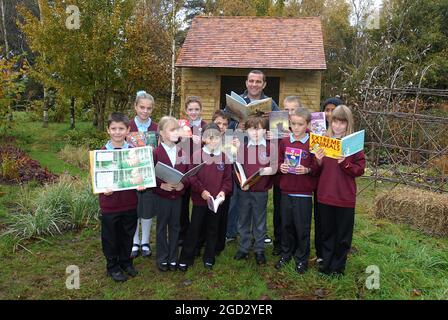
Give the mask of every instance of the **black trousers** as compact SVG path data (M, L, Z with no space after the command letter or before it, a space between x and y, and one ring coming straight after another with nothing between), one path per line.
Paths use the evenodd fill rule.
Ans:
M354 224L354 208L346 208L326 205L319 202L318 207L321 220L322 244L321 250L323 259L322 270L327 273L338 272L344 272L348 254L350 250L352 241Z
M221 205L217 213L212 212L207 206L199 206L193 205L192 218L182 249L179 262L189 265L193 265L196 252L197 244L204 226L206 231L205 236L205 248L203 256L203 261L208 263L215 264L215 256L218 233L218 227L220 220L220 216L223 211L223 207Z
M319 208L317 200L317 194L315 191L314 196L314 240L316 256L317 258L321 258L322 257L321 248L321 220L319 212Z
M279 187L279 186L274 185L273 190L273 217L274 237L274 241L273 243L274 247L279 248L281 247L281 232L282 228L281 221L281 191Z
M181 198L175 199L166 199L157 195L156 196L157 219L156 226L156 260L158 264L165 263L173 263L177 262L178 254L178 243L180 228L180 216L182 200Z
M120 271L120 267L125 268L132 265L132 259L130 258L133 242L133 237L135 233L137 225L137 212L135 208L134 210L109 214L101 214L101 231L102 247L104 255L106 258L107 263L106 267L108 272L115 272Z
M185 192L182 197L181 211L180 214L180 230L179 239L181 240L185 240L186 235L190 222L190 205L191 189L190 187L186 189L185 188Z
M216 246L216 252L219 253L223 251L225 247L226 241L227 224L229 207L230 205L230 197L226 197L225 201L220 206L223 212L217 211L220 212L219 218L218 229L218 236Z
M310 234L312 214L312 197L295 197L285 194L281 194L281 201L282 237L281 247L282 249L282 258L289 260L293 256L296 262L297 263L303 263L307 264L310 252Z

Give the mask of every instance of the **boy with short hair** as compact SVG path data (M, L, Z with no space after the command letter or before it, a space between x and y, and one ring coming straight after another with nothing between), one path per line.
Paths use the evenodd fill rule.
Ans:
M248 137L248 144L241 145L238 156L238 161L243 167L246 177L249 177L262 168L262 176L256 183L249 187L247 185L242 189L237 182L237 187L241 195L239 202L238 232L240 236L239 247L234 259L238 260L247 259L253 236L254 240L253 246L255 254L255 260L258 265L262 265L266 264L265 250L264 250L266 230L267 230L266 221L268 191L272 186L272 175L276 173L277 167L276 150L266 143L265 134L267 123L266 118L259 116L249 118L245 123L245 126Z
M130 256L133 242L133 237L136 230L137 222L137 196L135 190L113 191L109 190L99 196L99 203L101 211L101 235L103 252L107 262L107 273L115 282L123 282L128 279L127 275L133 277L137 276L138 272L134 267ZM104 150L125 149L130 148L125 139L130 130L130 121L123 113L112 113L109 117L107 131L111 139L100 149ZM143 191L145 187L139 187L138 190Z

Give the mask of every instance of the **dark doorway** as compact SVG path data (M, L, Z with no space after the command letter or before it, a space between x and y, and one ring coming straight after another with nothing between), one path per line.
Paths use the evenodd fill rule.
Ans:
M225 95L230 93L232 90L238 94L242 94L246 89L245 82L247 78L246 76L221 76L220 101L220 107L222 110L225 106L226 100ZM267 77L267 84L264 90L265 96L272 97L278 105L280 82L280 77Z

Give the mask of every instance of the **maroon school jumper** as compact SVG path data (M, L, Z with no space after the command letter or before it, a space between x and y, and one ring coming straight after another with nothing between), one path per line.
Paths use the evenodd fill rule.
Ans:
M137 207L137 196L135 190L124 190L122 191L114 191L111 195L105 196L103 193L99 194L99 202L102 214L106 215L107 214L111 214L120 212L124 212L138 208ZM101 150L106 150L106 146L102 146ZM114 148L117 149L122 149L120 148Z
M214 199L222 190L225 194L226 199L231 195L233 185L232 180L232 168L229 160L223 152L218 156L212 157L201 150L199 150L194 154L194 158L199 157L208 163L200 169L196 175L190 177L191 193L191 198L194 205L203 206L207 206L207 201L203 199L201 195L204 190L207 190ZM192 164L189 169L194 168L198 164ZM219 161L215 160L219 157Z
M366 162L364 152L362 151L348 157L342 162L338 164L337 160L325 156L322 160L322 164L320 167L320 175L317 190L317 201L320 203L332 206L351 208L355 208L356 202L356 185L355 178L361 176L364 172Z
M244 158L239 154L237 159L242 165L247 179L248 178L261 168L268 167L270 164L269 157L273 156L274 160L272 162L275 166L277 163L275 150L271 151L271 145L266 140L266 147L263 145L252 145L248 148L248 143L239 148L244 152ZM272 175L267 175L261 177L255 184L249 187L249 192L266 192L272 187L274 179ZM237 177L235 177L238 186L239 185ZM249 161L249 155L251 155L250 164ZM240 162L241 159L244 162ZM252 155L256 155L255 157Z
M298 175L290 173L280 175L280 180L279 184L282 194L294 194L311 195L316 190L317 182L317 176L319 173L318 165L314 155L309 152L309 137L305 144L297 140L292 143L291 144L290 137L285 137L280 141L279 148L279 167L284 162L285 152L287 147L299 149L302 149L302 155L300 163L303 166L311 169L311 173Z
M135 122L135 118L130 121L130 132L137 132L139 131L137 126ZM157 123L151 120L151 125L149 126L147 130L148 132L151 131L157 132L158 128L158 127Z

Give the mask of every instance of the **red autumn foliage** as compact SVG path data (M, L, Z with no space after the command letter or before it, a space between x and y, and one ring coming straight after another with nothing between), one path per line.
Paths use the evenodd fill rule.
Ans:
M24 151L15 146L8 144L0 145L0 181L12 183L23 183L35 180L42 184L47 182L51 182L57 179L57 175L49 172L47 168L42 168L39 162L30 158Z

